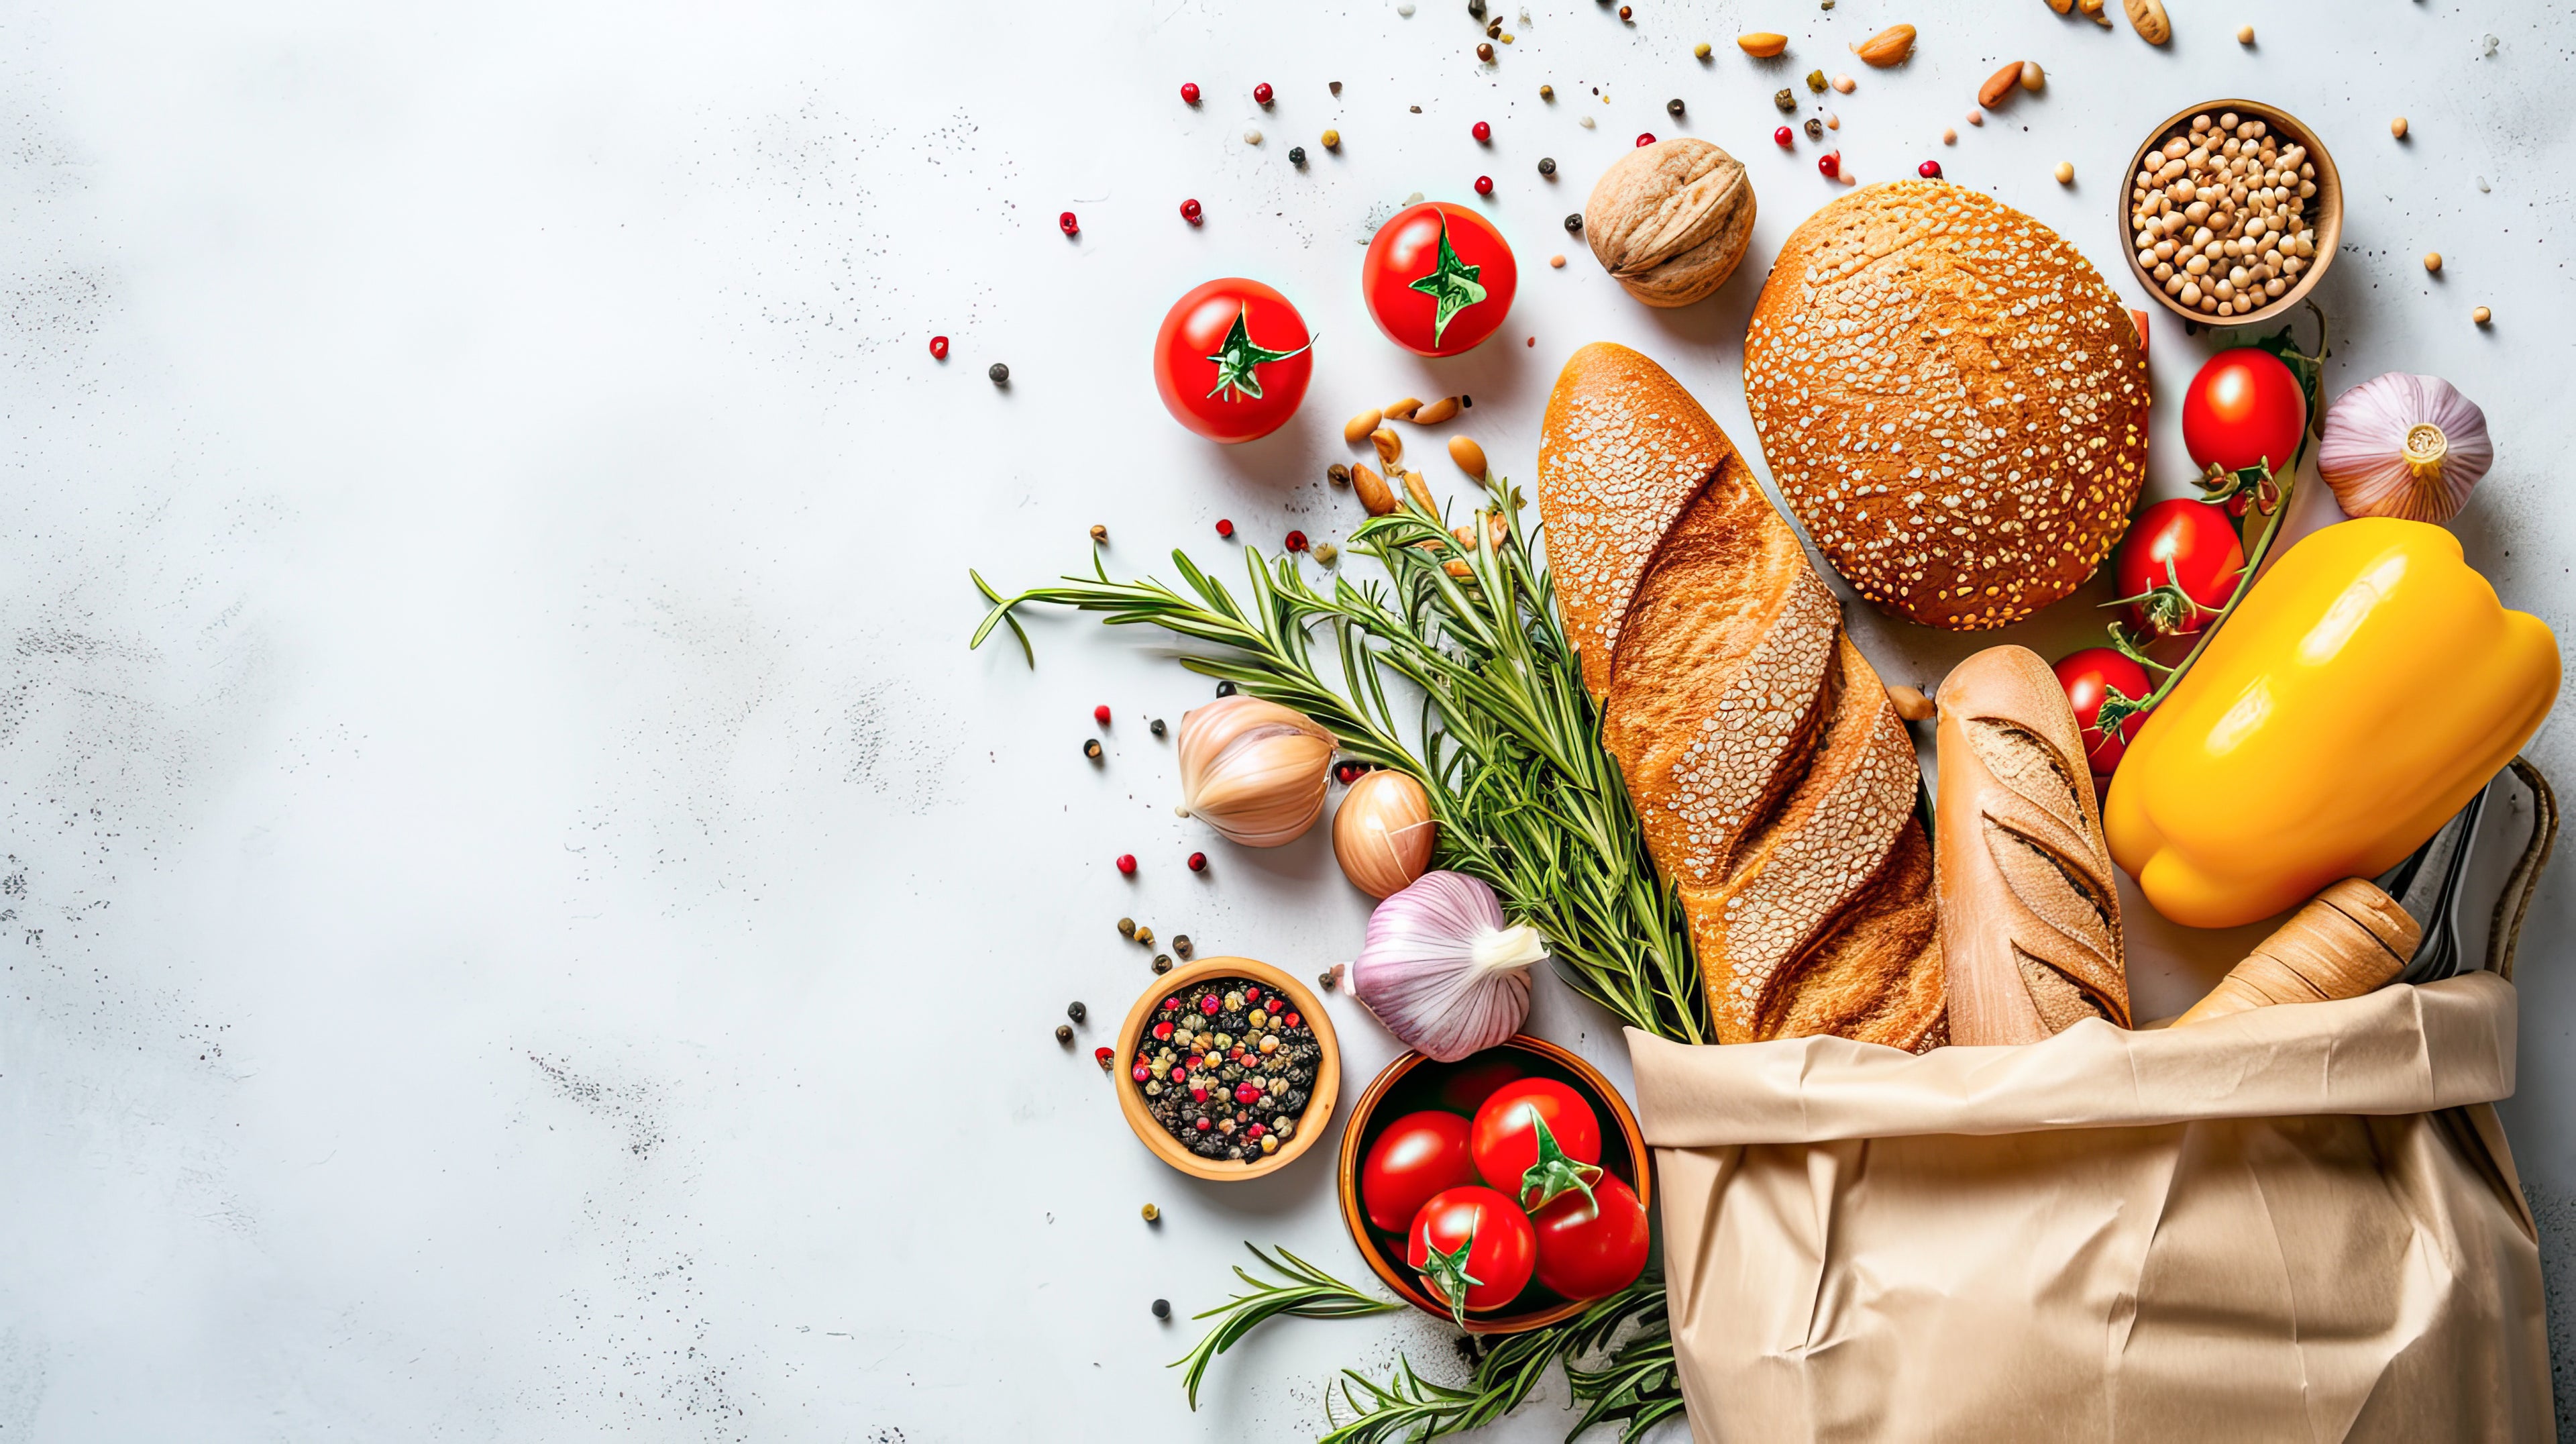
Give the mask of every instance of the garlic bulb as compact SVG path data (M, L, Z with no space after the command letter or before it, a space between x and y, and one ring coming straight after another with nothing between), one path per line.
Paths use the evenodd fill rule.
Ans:
M1179 757L1183 798L1180 814L1202 819L1231 842L1254 847L1279 847L1304 834L1322 813L1336 737L1295 710L1239 693L1185 713L1180 727Z
M2321 474L2348 515L2399 518L2445 524L2464 506L2472 485L2492 466L2493 450L2483 412L2448 383L2436 377L2390 373L2347 391L2329 408L2318 455Z
M1331 832L1335 855L1348 881L1373 897L1384 898L1414 883L1429 865L1437 834L1426 790L1414 777L1399 771L1382 769L1364 774L1349 787L1335 813Z
M1518 1031L1529 1010L1531 964L1546 956L1543 939L1527 925L1507 925L1497 897L1487 884L1451 871L1433 871L1383 901L1372 914L1361 954L1341 969L1343 986L1387 1026L1399 1040L1437 1061L1452 1062L1503 1041Z

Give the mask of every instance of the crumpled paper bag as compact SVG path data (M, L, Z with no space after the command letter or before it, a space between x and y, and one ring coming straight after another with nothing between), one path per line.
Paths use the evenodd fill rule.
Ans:
M1640 1114L1657 1165L1674 1341L1695 1440L2237 1441L2537 1441L2555 1438L2535 1227L2490 1103L2513 1091L2516 995L2508 981L2481 973L2334 1002L2266 1008L2182 1030L2128 1032L2096 1019L2029 1047L1949 1047L1921 1056L1831 1037L1694 1048L1630 1031Z

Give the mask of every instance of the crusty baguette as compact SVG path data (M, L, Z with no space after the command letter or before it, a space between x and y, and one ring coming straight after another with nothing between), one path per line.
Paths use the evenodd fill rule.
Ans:
M2401 972L2421 942L2421 926L2396 902L2370 881L2350 877L2328 886L2229 972L2213 990L2173 1023L2179 1027L2276 1004L2358 997L2385 984Z
M1874 671L1841 631L1839 605L1726 436L1681 387L1649 359L1623 347L1595 343L1570 359L1549 399L1539 459L1539 499L1560 610L1604 717L1604 744L1621 766L1655 863L1673 879L1688 913L1716 1036L1727 1042L1827 1032L1918 1050L1941 1039L1942 1002L1928 845L1912 809L1920 779L1910 743Z
M1974 654L1952 670L1939 689L1936 871L1952 1043L2015 1044L2042 1041L2085 1017L2103 1017L2125 1029L2131 1020L2122 946L2117 886L2080 734L2061 686L2046 662L2025 647L1999 646Z

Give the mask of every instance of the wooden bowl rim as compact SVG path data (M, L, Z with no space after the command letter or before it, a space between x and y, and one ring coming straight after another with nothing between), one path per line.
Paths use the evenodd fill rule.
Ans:
M1394 1085L1418 1066L1436 1061L1411 1050L1382 1069L1359 1098L1345 1123L1336 1183L1346 1229L1375 1275L1408 1304L1440 1320L1455 1324L1450 1310L1413 1284L1372 1238L1359 1198L1360 1147L1372 1114ZM1635 1178L1622 1177L1637 1194L1641 1209L1652 1210L1652 1160L1633 1110L1606 1076L1590 1062L1558 1044L1531 1034L1516 1034L1495 1047L1521 1049L1547 1059L1574 1074L1607 1103L1627 1147ZM1555 1324L1578 1313L1594 1301L1569 1299L1532 1313L1470 1318L1464 1327L1468 1333L1501 1335L1521 1333Z
M1221 1182L1250 1180L1272 1174L1306 1153L1329 1128L1337 1100L1340 1070L1338 1039L1328 1014L1311 991L1285 971L1254 959L1232 956L1201 958L1161 975L1133 1004L1120 1028L1111 1070L1122 1114L1133 1132L1166 1164L1191 1176ZM1151 1116L1130 1075L1136 1048L1157 1005L1177 990L1218 974L1248 977L1286 996L1315 1034L1321 1055L1308 1106L1298 1120L1296 1134L1271 1157L1254 1164L1205 1159L1187 1150Z
M2314 130L2295 116L2271 104L2236 98L2203 101L2178 111L2158 124L2138 147L2121 177L2120 190L2131 190L2146 155L2178 127L2186 127L2192 115L2232 109L2265 121L2272 129L2287 132L2291 140L2306 147L2317 168L2319 213L2313 216L2317 235L2315 260L2281 298L2251 312L2224 317L2203 313L2166 294L2149 269L2139 265L2125 196L2115 212L2121 252L2132 274L2155 300L2174 316L2214 329L2256 325L2274 319L2304 301L2338 253L2344 206L2338 168Z

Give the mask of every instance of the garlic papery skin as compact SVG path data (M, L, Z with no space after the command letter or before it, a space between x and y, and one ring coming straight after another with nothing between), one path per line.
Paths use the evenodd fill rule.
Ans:
M1229 841L1252 847L1279 847L1303 835L1322 814L1337 740L1332 733L1291 708L1238 693L1184 714L1178 744L1183 798L1179 812L1206 822Z
M1507 924L1494 890L1481 881L1450 871L1433 871L1382 901L1371 916L1361 954L1343 968L1343 986L1408 1046L1437 1061L1453 1062L1506 1040L1519 1030L1530 1008L1530 966L1547 955L1544 941L1533 927Z
M2391 372L2347 391L2329 408L2318 456L2320 472L2347 515L2398 518L2445 524L2465 505L2472 486L2492 465L2493 449L2483 411L2448 383L2435 377Z
M1348 881L1373 897L1384 898L1414 883L1429 865L1438 833L1427 793L1420 782L1405 772L1383 769L1364 774L1350 785L1336 809L1332 827L1333 851Z

